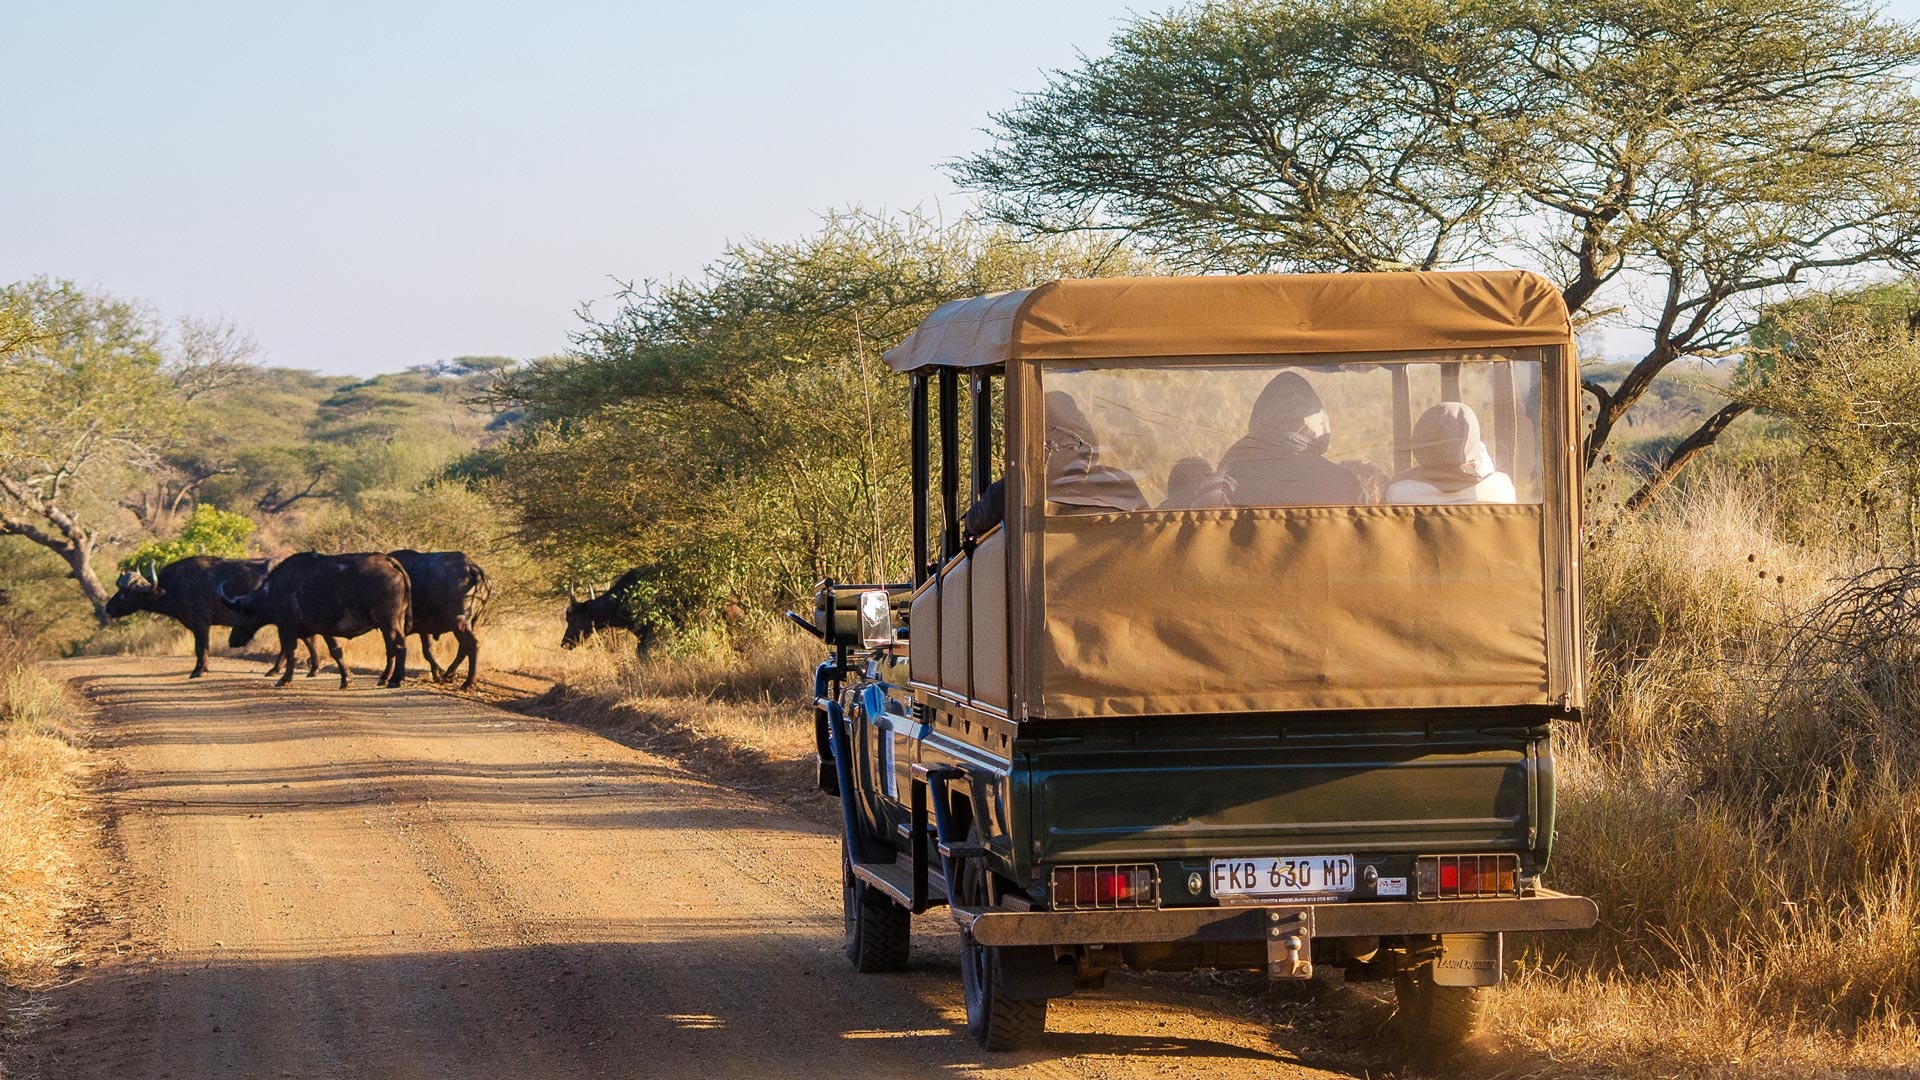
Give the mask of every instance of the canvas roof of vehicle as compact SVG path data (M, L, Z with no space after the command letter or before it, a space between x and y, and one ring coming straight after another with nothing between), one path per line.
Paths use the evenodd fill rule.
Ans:
M883 354L891 369L902 372L933 366L967 368L1000 367L1010 362L1093 358L1319 354L1372 354L1410 350L1468 350L1572 343L1571 323L1559 291L1540 275L1523 271L1476 271L1064 279L1027 289L953 301L941 306L899 345Z

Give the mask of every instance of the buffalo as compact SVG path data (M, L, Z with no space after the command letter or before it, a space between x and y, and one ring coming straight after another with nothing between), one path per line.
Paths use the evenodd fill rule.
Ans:
M119 619L144 610L172 618L189 628L194 640L196 663L189 677L200 678L207 669L210 626L232 626L230 645L243 645L263 623L224 605L218 594L221 587L234 594L255 590L269 575L268 559L239 560L194 556L173 561L149 576L130 571L119 578L115 595L104 605L107 617ZM309 677L318 672L317 649L311 636L306 638ZM268 674L278 674L284 662L291 677L292 649L285 649Z
M642 571L636 567L621 575L604 594L594 595L584 601L573 599L566 610L566 627L561 646L568 649L574 648L591 635L605 629L617 628L631 631L637 638L636 652L644 653L652 641L653 631L648 614L640 609L638 601Z
M386 651L386 666L380 679L389 687L399 687L404 676L411 600L411 580L399 562L383 552L330 555L306 552L287 557L274 567L259 587L240 595L223 586L217 594L232 610L280 630L282 656L290 662L278 685L290 683L293 643L302 638L324 634L332 657L340 667L341 687L347 687L349 673L336 638L352 638L369 631L380 631Z
M477 666L477 640L473 630L491 593L487 577L479 565L460 552L420 552L404 549L389 553L404 568L411 582L412 594L409 632L419 635L421 651L436 682L450 681L464 658L467 663L467 675L461 689L472 689ZM443 672L431 650L430 637L450 633L458 643L456 655Z

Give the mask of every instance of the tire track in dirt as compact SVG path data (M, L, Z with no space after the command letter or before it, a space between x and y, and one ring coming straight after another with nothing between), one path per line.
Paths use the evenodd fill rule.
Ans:
M420 690L333 689L315 682L275 691L247 661L217 660L208 678L186 682L175 658L107 658L56 664L93 699L114 850L125 864L100 868L109 892L87 970L52 997L60 1019L13 1061L12 1077L604 1077L997 1076L1099 1080L1187 1074L1254 1078L1347 1075L1306 1068L1257 1021L1228 1015L1165 980L1129 980L1055 1004L1044 1049L988 1058L965 1036L951 926L936 914L916 921L914 968L899 976L857 976L840 955L837 838L821 824L694 777L669 761L571 728Z

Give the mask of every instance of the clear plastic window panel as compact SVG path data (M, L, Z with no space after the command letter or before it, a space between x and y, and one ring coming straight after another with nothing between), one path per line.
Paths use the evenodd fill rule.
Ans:
M1093 514L1131 511L1387 504L1391 505L1539 503L1542 489L1540 437L1541 363L1495 353L1364 364L1229 362L1208 365L1129 363L1047 367L1043 374L1046 413L1047 509L1051 514Z

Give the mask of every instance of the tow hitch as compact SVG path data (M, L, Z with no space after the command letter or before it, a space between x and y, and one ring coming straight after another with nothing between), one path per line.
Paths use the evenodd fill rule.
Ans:
M1312 908L1267 911L1266 972L1269 980L1304 980L1312 978L1311 943L1313 931Z

